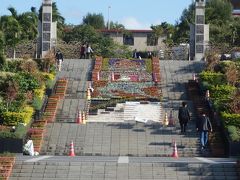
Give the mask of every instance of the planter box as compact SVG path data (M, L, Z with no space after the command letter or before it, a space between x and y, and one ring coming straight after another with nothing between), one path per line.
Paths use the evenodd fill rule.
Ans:
M4 138L0 139L0 153L6 152L15 153L22 153L23 151L23 139L13 139L7 138Z

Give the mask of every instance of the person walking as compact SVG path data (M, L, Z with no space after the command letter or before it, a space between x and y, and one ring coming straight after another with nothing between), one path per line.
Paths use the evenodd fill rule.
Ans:
M86 50L86 45L84 44L83 43L80 49L80 59L85 59L86 57L86 53L85 55L86 51L85 48Z
M61 71L61 68L63 60L63 55L58 49L57 52L55 56L58 69L58 71Z
M86 48L86 54L88 59L91 58L91 53L92 55L93 51L90 45L88 44Z
M208 142L208 137L209 131L212 132L212 125L209 119L209 117L207 117L205 113L202 113L201 117L197 120L196 125L196 129L199 133L200 131L200 137L201 149L205 149Z
M186 102L182 102L182 107L180 107L178 113L178 117L181 129L181 133L185 133L186 132L186 128L189 120L190 120L190 115L189 111L187 107L187 103Z

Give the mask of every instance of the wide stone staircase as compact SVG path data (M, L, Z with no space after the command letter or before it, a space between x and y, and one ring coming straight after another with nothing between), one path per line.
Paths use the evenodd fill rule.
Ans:
M195 129L195 121L199 113L203 111L210 115L209 109L204 97L199 91L198 85L194 82L190 81L187 86L189 99L193 102L195 110L192 115L192 119L189 123L187 132L181 135L175 112L175 126L165 126L161 124L163 120L163 106L157 110L158 116L148 116L152 119L159 118L158 122L144 123L136 121L135 117L139 117L138 111L130 105L125 107L125 112L122 104L104 109L100 109L97 116L89 116L89 120L86 125L75 123L79 105L85 104L85 90L79 91L85 87L81 84L77 84L74 80L69 86L66 95L60 104L56 117L56 121L47 125L44 141L39 157L18 156L10 179L14 180L41 179L51 180L56 179L70 179L75 180L79 179L88 180L123 180L130 179L134 180L147 179L173 179L177 180L204 179L218 180L225 179L240 179L236 170L235 160L223 159L211 159L213 151L212 146L206 151L202 152L200 149L199 136ZM179 159L172 158L174 142L176 142ZM74 142L75 157L69 157L70 143ZM216 136L219 141L215 141L221 150L223 147L220 137ZM215 133L213 134L219 135L217 123L213 122ZM142 111L139 116L144 116L148 111ZM224 156L224 154L217 154L213 153L218 157ZM215 144L210 137L210 142ZM75 66L71 65L70 68Z

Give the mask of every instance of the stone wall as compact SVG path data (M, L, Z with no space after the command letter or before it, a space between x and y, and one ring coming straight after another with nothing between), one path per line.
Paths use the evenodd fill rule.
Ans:
M80 50L81 42L73 42L67 43L63 41L58 41L57 44L57 49L59 49L63 54L65 59L72 59L79 58L80 56ZM16 47L16 58L20 58L27 57L35 58L36 56L36 42L32 41L28 41L20 44ZM8 58L12 58L13 56L13 48L9 48L5 50Z

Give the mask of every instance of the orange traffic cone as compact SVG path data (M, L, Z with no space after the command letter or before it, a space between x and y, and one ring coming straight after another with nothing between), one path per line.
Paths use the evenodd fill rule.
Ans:
M89 87L87 90L87 100L91 100L91 93Z
M86 118L84 110L82 113L82 124L86 124Z
M164 118L163 122L163 126L168 126L169 122L167 113L166 112Z
M174 142L174 146L173 150L172 157L177 158L178 158L177 146L175 140Z
M70 148L69 156L73 156L71 157L75 156L74 148L73 141L71 141Z
M81 124L82 122L82 115L81 111L79 111L76 121L77 124Z

